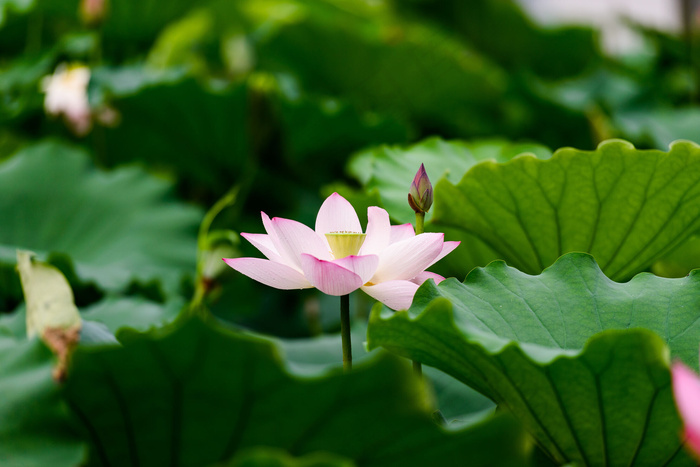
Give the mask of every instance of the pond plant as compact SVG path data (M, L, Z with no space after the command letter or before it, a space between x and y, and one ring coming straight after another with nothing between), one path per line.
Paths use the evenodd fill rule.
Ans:
M662 31L629 21L626 27L639 38L639 48L614 55L601 47L599 31L590 26L540 26L511 0L319 0L163 1L151 0L11 0L0 3L0 465L5 467L150 466L694 466L700 457L700 172L699 41L691 2L682 2L684 31Z

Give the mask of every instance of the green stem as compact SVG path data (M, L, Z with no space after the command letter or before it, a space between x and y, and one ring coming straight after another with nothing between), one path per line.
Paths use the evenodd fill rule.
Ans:
M424 233L424 223L425 213L416 213L416 222L415 231L416 235ZM422 365L419 361L413 360L413 368L414 372L417 376L422 377Z
M238 186L231 189L220 199L213 205L205 215L200 225L197 240L197 261L195 279L195 290L193 298L190 302L188 310L191 315L207 315L207 310L204 301L209 290L209 284L203 274L202 270L205 258L204 257L209 246L208 243L209 231L212 224L217 215L225 208L234 204L237 200Z
M350 319L349 294L340 297L341 334L342 340L343 364L344 370L347 372L352 369L352 351L351 342Z
M415 231L416 235L418 235L424 233L424 223L425 213L416 213L416 222Z

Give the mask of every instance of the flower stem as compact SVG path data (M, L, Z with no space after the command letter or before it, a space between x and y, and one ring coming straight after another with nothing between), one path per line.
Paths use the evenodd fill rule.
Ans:
M415 231L416 235L424 233L424 223L425 213L419 211L416 215L416 222ZM413 368L414 372L418 377L422 377L422 364L414 359L413 362Z
M349 294L340 296L341 333L342 341L343 363L344 370L347 372L352 369L352 351L351 342L350 319Z
M424 233L424 223L425 213L420 212L422 213L416 213L416 222L415 231L416 235L418 235Z

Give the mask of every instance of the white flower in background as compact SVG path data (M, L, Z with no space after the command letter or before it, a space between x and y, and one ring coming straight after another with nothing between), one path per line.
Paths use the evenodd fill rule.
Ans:
M603 49L610 54L616 55L633 52L642 46L643 38L627 24L628 20L651 28L669 32L681 31L682 25L681 10L677 2L668 0L517 0L529 15L537 22L544 25L579 24L598 28L601 32Z
M60 64L53 75L47 76L42 80L42 89L46 94L44 104L47 114L57 117L62 115L68 125L76 135L82 136L88 133L92 126L92 117L88 99L87 89L90 79L90 71L88 67L80 65L72 65Z

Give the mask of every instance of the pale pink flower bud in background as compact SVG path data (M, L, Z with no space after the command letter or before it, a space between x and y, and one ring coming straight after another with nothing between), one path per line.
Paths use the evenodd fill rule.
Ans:
M80 17L84 24L91 27L99 26L104 20L108 11L108 4L107 0L81 0L79 11Z
M55 117L62 116L75 135L82 136L88 133L92 126L92 120L91 111L88 100L87 88L90 80L90 69L84 66L68 66L61 64L57 68L53 75L47 76L42 80L42 89L46 94L44 104L47 114Z

